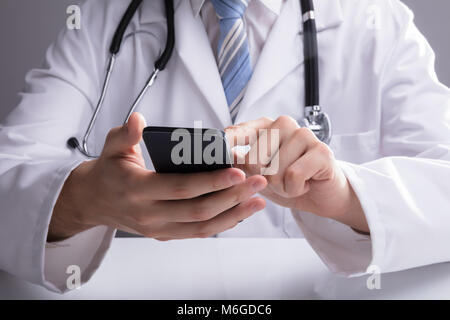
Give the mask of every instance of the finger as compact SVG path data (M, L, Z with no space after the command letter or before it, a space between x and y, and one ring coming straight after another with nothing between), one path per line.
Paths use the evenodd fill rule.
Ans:
M277 204L287 208L295 208L296 198L286 198L281 196L273 191L268 187L264 189L264 190L260 192L261 195Z
M264 168L263 172L269 182L269 186L274 192L285 196L288 195L285 189L284 177L287 169L290 166L298 159L304 155L308 150L320 143L312 131L306 128L299 128L289 137L288 141L284 142L278 151L278 155L274 156L270 165Z
M333 174L333 158L331 150L325 144L321 143L309 151L304 155L293 163L286 171L284 176L285 196L298 197L308 192L310 185L310 179L317 180L322 180L331 179Z
M277 154L279 149L284 142L290 138L293 133L300 128L297 122L292 117L282 116L271 124L269 128L260 130L257 141L252 145L250 151L245 155L245 159L243 161L238 158L236 163L238 167L243 169L248 175L263 174L264 170L261 170L268 166L272 160Z
M137 113L133 113L126 124L122 126L111 129L107 136L104 148L102 154L104 156L110 156L121 155L130 153L131 155L139 151L136 148L142 137L142 132L146 125L145 119L141 114Z
M245 174L242 170L235 168L229 168L215 171L207 172L179 174L162 174L151 171L146 172L135 179L134 185L130 186L136 195L141 201L156 200L178 200L195 198L205 194L229 188L234 185L242 183L245 179Z
M243 170L250 176L264 173L263 172L263 169L269 165L273 158L278 152L280 145L279 131L269 129L270 133L266 130L259 136L258 140L251 145L250 149L246 154L242 155L238 153L234 153L235 167L241 168Z
M261 198L253 198L234 207L208 221L185 223L172 223L167 225L164 229L160 231L160 238L167 239L203 238L206 238L225 231L234 227L241 221L246 219L255 213L265 208L265 201Z
M267 186L267 182L265 178L261 176L255 176L248 179L244 182L231 188L193 199L176 201L162 201L156 204L155 212L161 212L152 218L164 223L169 222L188 222L207 221L235 206L250 199L253 195L262 190Z
M225 129L227 139L231 148L237 145L245 146L243 145L250 145L254 143L258 137L258 133L259 129L264 129L269 128L274 121L272 119L265 117L259 119L241 123L237 125L229 127Z

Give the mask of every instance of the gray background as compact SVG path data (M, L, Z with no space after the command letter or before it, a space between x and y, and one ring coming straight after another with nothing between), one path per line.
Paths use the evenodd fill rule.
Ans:
M0 50L0 120L17 104L18 98L17 94L23 87L25 74L29 69L41 65L46 49L60 31L65 25L67 5L77 4L78 0L0 0L0 38L2 42ZM450 11L450 0L404 0L404 2L412 8L416 14L416 23L429 40L437 55L437 63L436 67L440 80L450 87L450 43L449 39L450 23L449 15Z

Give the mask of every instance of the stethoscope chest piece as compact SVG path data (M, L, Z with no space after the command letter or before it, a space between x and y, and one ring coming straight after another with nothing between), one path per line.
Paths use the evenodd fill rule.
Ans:
M300 124L302 127L306 127L310 129L316 136L319 140L328 145L331 141L332 135L331 121L327 113L321 111L320 106L311 106L313 107L307 106L309 107L305 107L304 114L304 118L300 120Z

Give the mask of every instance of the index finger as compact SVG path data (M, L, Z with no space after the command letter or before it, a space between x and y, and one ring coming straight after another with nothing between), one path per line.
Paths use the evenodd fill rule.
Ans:
M230 168L208 172L192 173L174 174L170 173L164 174L154 172L150 172L142 177L141 181L136 183L137 192L147 199L156 200L174 200L191 199L209 193L225 189L245 181L245 174L242 170L235 168Z
M241 123L237 125L231 126L225 129L226 137L230 146L230 147L239 146L251 145L257 141L259 134L260 129L267 129L271 126L274 121L272 119L265 117L262 118Z

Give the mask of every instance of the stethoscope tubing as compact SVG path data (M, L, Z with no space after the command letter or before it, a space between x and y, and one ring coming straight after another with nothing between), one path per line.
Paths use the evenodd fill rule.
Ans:
M109 50L110 54L106 74L99 99L86 131L83 137L82 144L80 145L77 138L73 137L69 139L67 143L70 148L77 149L85 156L89 158L97 158L98 156L92 155L89 151L88 144L88 140L103 105L109 85L112 74L115 64L117 55L120 49L126 29L143 0L132 0L121 20L115 33ZM165 0L165 6L167 22L167 37L165 49L160 57L155 63L153 71L139 94L131 106L123 123L125 124L136 109L148 90L153 86L159 72L164 70L172 55L175 43L174 15L173 0Z
M329 117L321 110L319 98L319 69L317 35L314 6L312 0L300 0L303 24L304 42L305 76L305 101L304 118L301 123L312 130L320 140L328 144L331 139L331 123ZM123 16L114 35L109 49L110 55L107 67L106 74L99 99L84 135L81 145L75 137L70 138L67 143L70 148L77 149L85 156L89 158L97 158L97 156L92 155L88 148L88 140L94 127L104 102L116 60L116 57L120 50L125 32L133 17L137 11L143 0L132 0L129 6ZM153 85L160 71L164 70L172 55L175 44L175 29L173 0L165 0L165 5L167 24L167 37L165 49L161 55L155 63L153 70L142 89L130 108L124 121L124 125L135 110L147 92Z

